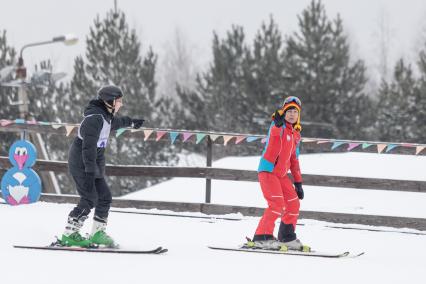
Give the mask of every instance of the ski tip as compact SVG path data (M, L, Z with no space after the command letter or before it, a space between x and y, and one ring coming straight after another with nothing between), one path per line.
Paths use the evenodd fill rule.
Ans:
M168 249L164 248L161 249L161 250L156 253L158 254L162 254L168 252Z
M363 252L359 253L351 255L352 258L358 257L364 255L365 253L366 252Z

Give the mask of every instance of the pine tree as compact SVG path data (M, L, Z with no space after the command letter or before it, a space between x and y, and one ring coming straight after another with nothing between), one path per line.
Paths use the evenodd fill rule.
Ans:
M249 60L250 72L247 77L246 88L248 95L248 104L247 131L251 133L263 133L267 128L271 121L271 115L275 110L281 106L286 95L286 83L289 79L284 69L285 51L283 39L278 26L271 15L268 23L263 22L255 37L251 51Z
M299 96L303 103L302 121L316 122L311 126L305 124L304 135L313 136L336 136L344 138L365 138L368 124L371 120L371 103L369 99L363 92L366 81L365 74L365 67L363 61L357 60L351 63L349 45L343 31L342 19L338 16L333 20L329 20L322 2L314 0L298 17L300 30L287 38L286 56L285 61L286 65L285 70L293 79L287 88L289 94ZM327 128L319 128L319 124L325 124Z
M204 127L211 130L246 133L262 133L270 122L270 115L280 105L285 94L285 82L288 78L284 72L284 50L281 33L274 20L271 16L268 22L264 22L257 33L252 45L246 44L244 29L238 26L233 26L223 39L214 33L212 49L213 60L207 71L197 76L197 87L191 91L180 88L178 94L186 107L190 109L185 113L187 120L196 122L198 127Z
M125 14L121 11L110 10L104 19L96 18L86 41L87 45L86 58L78 57L75 61L74 69L75 73L71 83L70 103L75 105L82 112L81 101L85 104L91 99L95 99L97 89L104 84L114 84L121 87L124 93L124 107L120 110L120 114L132 117L144 117L150 127L157 127L162 117L156 108L156 91L155 72L157 57L150 47L143 58L140 54L141 46L134 29L130 29L126 21ZM176 155L167 144L161 143L144 142L139 139L120 138L111 140L110 147L107 152L107 161L114 164L156 164L173 165L176 161ZM140 178L134 179L118 179L113 178L113 194L123 194L146 186L155 183L155 179ZM75 116L73 120L81 120L81 114Z
M10 106L9 102L9 98L13 98L16 94L16 90L14 88L4 87L1 86L1 81L7 81L12 80L14 76L14 72L11 72L8 76L6 71L2 76L6 76L4 78L0 77L0 105L3 107L0 107L0 119L14 119L19 117L19 112L17 106ZM8 66L11 66L15 64L15 60L16 52L14 48L8 44L7 39L6 31L4 30L0 32L0 70ZM8 155L9 147L18 136L14 133L0 132L0 155Z
M420 53L419 56L418 64L420 72L419 85L420 90L419 91L415 101L415 108L416 112L415 117L416 126L414 130L415 132L415 136L416 142L424 144L426 141L426 82L426 52L424 48Z
M419 99L421 95L420 88L418 81L414 76L410 65L407 66L401 58L396 65L391 84L383 80L379 93L379 105L377 117L377 129L380 134L378 138L382 141L411 142L420 142L417 136L419 127L422 127L422 121L420 120L419 111L422 107L419 103Z

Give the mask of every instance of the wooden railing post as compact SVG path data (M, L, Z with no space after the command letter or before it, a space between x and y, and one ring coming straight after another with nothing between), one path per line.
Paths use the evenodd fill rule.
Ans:
M211 167L212 165L212 142L210 137L208 135L207 138L207 150L206 165L207 167ZM205 203L210 203L211 201L211 180L212 179L208 178L206 180L206 186Z

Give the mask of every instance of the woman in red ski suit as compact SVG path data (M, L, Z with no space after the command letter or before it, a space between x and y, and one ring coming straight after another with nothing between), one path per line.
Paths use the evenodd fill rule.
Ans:
M261 247L274 248L284 243L291 249L302 249L302 244L296 237L295 229L299 214L300 203L298 199L303 199L302 178L298 161L299 145L301 139L300 130L301 130L300 121L301 101L296 97L289 97L285 99L282 108L274 113L272 122L269 129L265 147L258 168L258 177L263 194L268 204L256 230L253 241ZM278 242L273 235L276 218L281 218L281 222L278 234ZM294 179L294 184L287 175L289 169Z

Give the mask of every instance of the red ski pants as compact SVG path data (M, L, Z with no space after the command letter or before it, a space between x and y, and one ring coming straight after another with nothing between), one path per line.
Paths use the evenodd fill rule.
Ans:
M300 202L292 182L287 175L281 178L272 173L266 172L259 172L258 177L263 194L268 204L268 208L266 208L262 217L256 230L256 235L273 235L275 225L275 221L278 217L286 224L293 224L295 229L299 214Z

